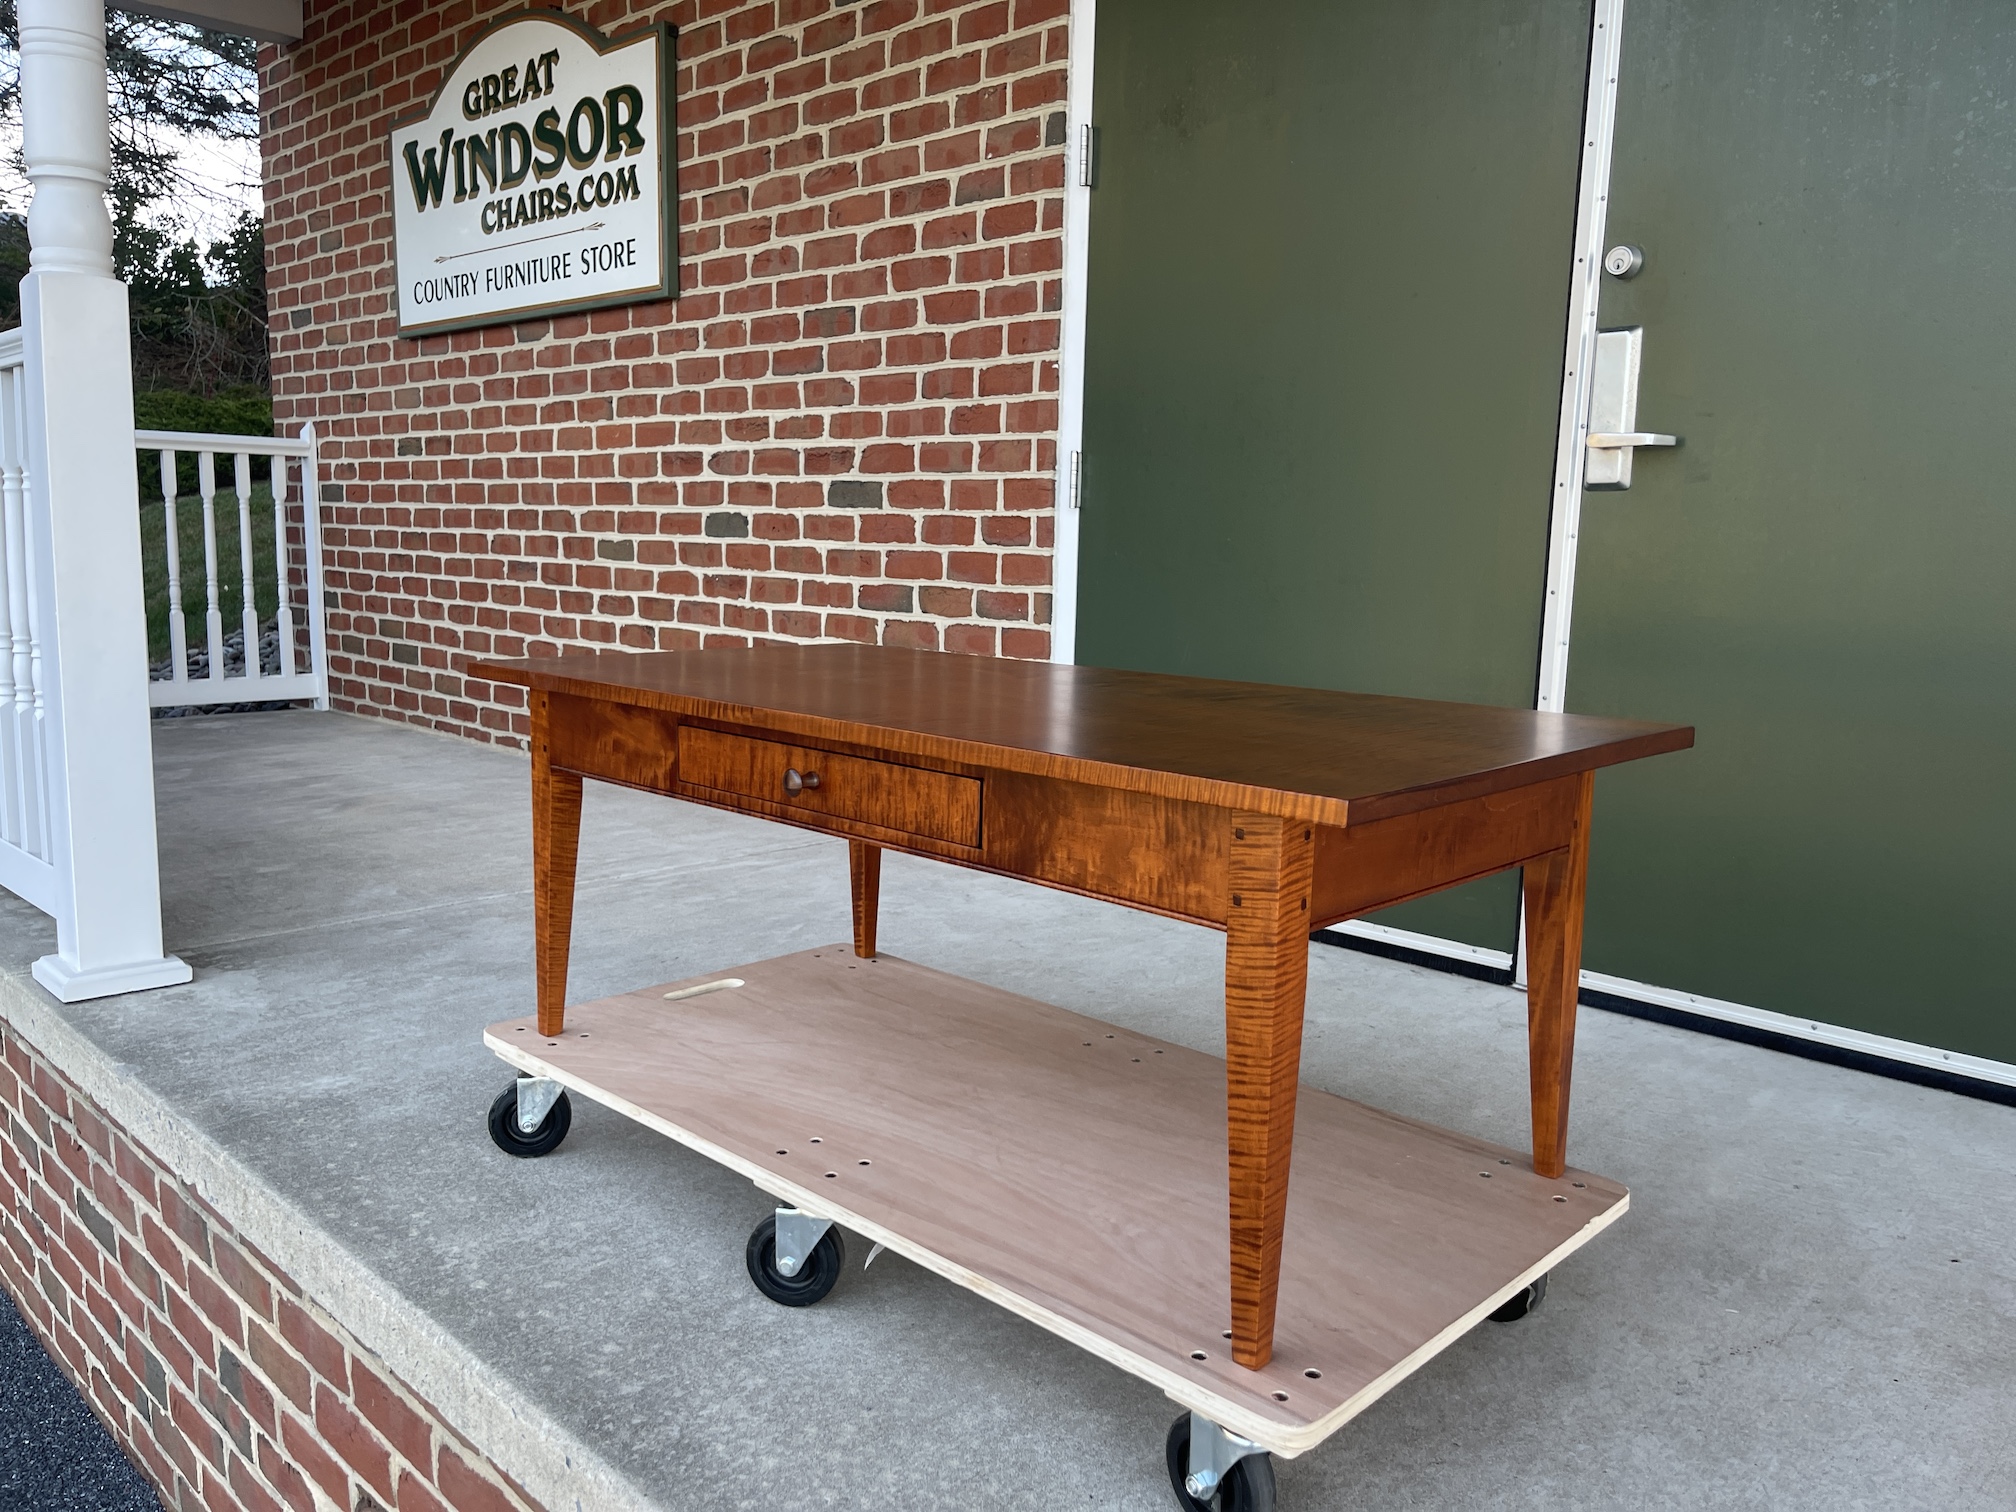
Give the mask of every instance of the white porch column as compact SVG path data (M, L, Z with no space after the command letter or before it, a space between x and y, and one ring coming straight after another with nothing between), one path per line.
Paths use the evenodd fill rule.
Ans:
M29 214L30 272L21 284L31 514L43 538L37 550L50 747L53 860L59 877L57 951L34 962L35 978L65 1002L187 981L191 970L162 946L126 290L112 275L112 228L103 197L110 173L103 0L19 0L23 151L34 193Z

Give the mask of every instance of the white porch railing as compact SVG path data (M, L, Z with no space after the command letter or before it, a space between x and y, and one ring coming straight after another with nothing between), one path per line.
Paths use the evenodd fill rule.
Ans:
M41 583L37 568L38 522L29 500L27 457L27 401L22 334L19 328L0 333L0 884L46 912L56 912L59 888L54 858L48 797L50 768L49 727L43 689Z
M135 431L137 450L158 455L160 500L164 515L170 649L168 677L152 680L148 694L152 707L203 706L259 701L313 700L316 708L328 708L325 624L315 439L311 425L296 440L156 431ZM197 502L202 518L204 613L203 620L204 676L190 677L189 617L184 608L185 567L181 559L179 457L194 454L198 464ZM254 536L254 458L262 459L270 488L274 546L277 665L267 671L257 601ZM227 676L227 639L219 592L230 567L219 561L217 504L220 491L235 502L241 611L235 634L242 639L242 672ZM230 487L219 489L219 458L231 459Z
M90 549L114 532L112 515L95 532L78 530L91 500L50 484L48 391L37 392L37 368L25 327L0 332L0 885L55 917L59 951L35 962L35 977L65 1001L186 981L189 967L161 951L145 716L136 696L147 685L152 706L308 700L327 708L326 645L315 441L311 430L293 440L132 431L136 451L159 458L170 582L172 677L148 685L122 648L141 645L139 605L116 592L99 602ZM196 456L204 552L206 676L189 678L178 525L177 460ZM255 458L262 460L272 496L277 666L262 666L253 525ZM236 509L245 671L227 675L217 520L220 492ZM96 645L99 620L121 620L134 629ZM137 510L131 463L126 463L124 510ZM117 524L133 551L139 531L131 513ZM218 457L229 458L231 488L218 489ZM100 733L108 723L130 729L132 739ZM138 710L137 726L117 717L121 708ZM66 662L62 649L73 639L80 649ZM123 578L107 561L111 587Z

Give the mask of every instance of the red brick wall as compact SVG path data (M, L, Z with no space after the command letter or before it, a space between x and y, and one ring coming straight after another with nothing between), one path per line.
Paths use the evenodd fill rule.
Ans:
M11 1032L0 1053L0 1283L114 1436L175 1512L326 1512L330 1504L349 1512L537 1512L537 1506L332 1320L128 1133L114 1124Z
M469 656L603 646L654 648L829 638L1022 657L1047 657L1063 218L1066 0L688 0L662 7L611 0L567 9L609 33L649 19L678 25L681 299L408 342L395 337L386 122L424 101L468 38L515 3L309 0L304 41L262 54L275 415L284 431L310 419L328 441L324 491L334 689L339 705L507 741L526 730L519 693L463 677Z

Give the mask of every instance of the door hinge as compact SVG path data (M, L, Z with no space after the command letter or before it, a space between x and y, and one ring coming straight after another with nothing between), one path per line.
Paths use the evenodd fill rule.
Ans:
M1088 123L1080 126L1076 181L1079 187L1091 188L1092 181L1093 127Z
M1070 457L1069 480L1069 505L1074 510L1079 510L1081 503L1082 461L1082 451L1074 450Z

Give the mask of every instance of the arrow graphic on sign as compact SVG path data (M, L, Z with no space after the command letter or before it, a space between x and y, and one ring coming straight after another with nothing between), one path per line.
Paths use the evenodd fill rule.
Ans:
M434 260L436 264L498 250L507 250L518 246L531 244L576 233L571 229L542 234L508 243L497 244L461 253L437 256ZM598 221L581 228L590 231L603 229L607 223Z

